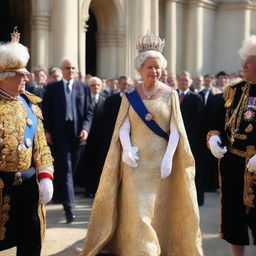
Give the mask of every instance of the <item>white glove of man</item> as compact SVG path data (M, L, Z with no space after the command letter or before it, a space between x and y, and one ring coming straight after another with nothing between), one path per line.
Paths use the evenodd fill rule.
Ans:
M170 127L170 135L166 151L163 159L161 165L160 170L161 174L161 178L163 178L163 179L167 177L171 174L173 156L178 144L179 138L180 137L179 134L175 120L172 117Z
M220 147L221 143L221 139L220 139L219 135L212 135L209 140L210 141L208 141L211 152L215 157L219 159L222 158L227 151L227 147L226 146L222 147Z
M123 162L130 166L130 167L135 168L138 166L136 160L139 160L139 158L137 154L139 149L138 148L131 145L130 136L130 122L128 117L126 117L124 121L119 130L119 136L123 150L122 158Z
M249 172L256 173L256 155L255 155L249 159L247 166Z
M53 193L53 184L51 179L49 178L44 178L40 180L39 185L39 189L41 196L41 203L45 205L46 204L52 199Z

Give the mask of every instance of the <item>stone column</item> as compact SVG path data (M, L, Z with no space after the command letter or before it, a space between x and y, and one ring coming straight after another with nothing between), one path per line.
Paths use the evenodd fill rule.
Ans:
M234 72L240 69L240 61L238 51L242 44L242 41L248 38L252 32L251 21L251 16L252 12L255 8L255 4L250 1L235 1L230 2L225 2L219 3L217 15L216 20L216 32L215 68L215 73L219 72L220 70L224 70L229 73Z
M151 27L150 31L155 34L158 35L159 33L159 0L151 0Z
M129 0L125 1L127 12L126 29L127 27L126 38L126 52L127 54L126 73L131 75L134 79L139 77L137 73L134 68L133 63L135 57L138 53L135 46L137 41L140 36L144 34L151 29L151 21L149 17L151 17L151 2L147 0Z
M79 7L78 26L78 70L83 74L81 75L85 75L86 71L86 34L88 25L86 24L89 18L88 9L86 13L81 13L84 11L81 4L81 0L79 0Z
M168 62L168 64L167 68L168 72L176 73L176 68L177 48L177 44L176 46L177 38L177 30L176 9L176 1L174 0L167 0L166 3L166 11L165 18L166 16L165 25L165 40L164 55L166 58Z
M49 39L50 21L49 23L50 17L49 2L48 0L42 1L38 0L34 0L32 12L32 16L31 25L32 29L31 44L31 68L40 67L47 69L48 69L49 65Z
M51 19L51 50L52 48L51 57L51 65L59 66L64 58L71 59L78 67L78 39L79 41L78 32L78 0L51 0L51 12L52 10Z
M120 75L125 74L124 66L124 62L126 62L124 54L124 30L122 26L120 27L98 32L97 39L98 54L97 59L97 67L98 75L100 76L115 77Z
M201 73L202 69L203 61L203 8L200 2L200 1L196 2L192 2L189 4L188 13L187 39L186 52L186 69L195 76L197 73Z

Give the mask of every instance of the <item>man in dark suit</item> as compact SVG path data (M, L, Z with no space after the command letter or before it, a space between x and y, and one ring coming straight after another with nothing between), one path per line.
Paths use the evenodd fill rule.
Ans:
M43 102L43 107L44 121L47 141L52 147L54 159L55 172L54 189L54 198L62 203L65 211L67 223L71 222L75 219L74 210L75 205L74 196L74 187L73 180L82 151L86 142L91 125L93 116L93 113L90 102L88 102L87 98L89 91L85 84L83 82L74 80L76 67L70 60L63 60L61 67L63 74L63 80L49 84L46 89L45 96Z
M204 89L198 93L202 96L204 106L203 111L203 136L205 139L203 142L204 164L204 187L205 191L211 192L215 192L218 187L218 160L212 155L207 146L206 139L207 134L209 130L210 124L211 119L216 109L215 99L215 95L222 93L222 91L215 87L213 87L213 80L211 74L206 74L204 77Z
M93 119L89 136L88 136L86 148L84 156L81 160L81 164L79 170L78 169L77 182L78 184L86 188L86 195L93 197L96 192L98 186L99 180L101 173L101 166L100 157L102 145L103 137L103 129L102 125L103 115L103 108L105 99L100 93L102 89L102 80L97 77L92 77L88 80L88 84L90 91L88 95L88 99L92 106L93 110Z
M127 76L120 76L118 79L118 88L119 92L109 97L105 100L103 111L103 127L102 131L103 137L102 145L101 160L102 165L101 168L102 169L104 164L107 153L109 148L113 133L117 117L121 103L123 94L125 91L128 85L132 83L132 80Z
M26 86L26 90L34 94L42 99L43 99L47 83L47 73L45 69L41 68L36 68L34 72L34 78L35 82L33 83L27 83Z
M189 88L191 86L192 82L191 76L189 72L182 72L178 77L178 90L180 101L180 106L183 119L186 131L192 152L195 159L196 171L195 177L195 181L197 192L198 202L199 206L204 204L204 195L203 172L203 158L202 154L203 150L202 147L203 141L202 124L203 104L201 96L191 91Z

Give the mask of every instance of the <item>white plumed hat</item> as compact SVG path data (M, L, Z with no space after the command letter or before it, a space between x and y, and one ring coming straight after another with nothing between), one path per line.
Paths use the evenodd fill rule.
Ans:
M243 60L247 58L249 56L256 56L256 36L254 35L253 35L247 39L243 41L242 46L239 50L239 54L242 59Z
M20 34L17 29L17 27L15 27L13 33L11 33L12 40L9 42L2 44L0 44L0 72L15 72L25 74L29 74L28 69L27 71L26 66L29 60L30 56L27 47L19 43L20 35Z

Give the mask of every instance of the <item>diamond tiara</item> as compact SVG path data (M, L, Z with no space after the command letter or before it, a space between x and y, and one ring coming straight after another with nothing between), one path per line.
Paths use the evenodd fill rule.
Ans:
M150 50L153 50L158 51L162 53L162 52L164 45L165 41L160 39L160 37L153 34L149 32L147 32L147 34L143 36L140 37L137 42L136 47L139 53L142 52Z

